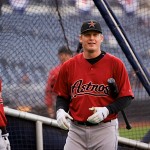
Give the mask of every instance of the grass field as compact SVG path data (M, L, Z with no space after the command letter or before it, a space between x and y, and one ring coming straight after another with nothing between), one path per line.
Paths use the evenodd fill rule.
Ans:
M150 126L144 126L146 127L141 126L143 127L134 127L130 130L128 130L124 128L120 128L119 130L119 134L122 138L123 137L135 140L141 140L144 136L150 129Z

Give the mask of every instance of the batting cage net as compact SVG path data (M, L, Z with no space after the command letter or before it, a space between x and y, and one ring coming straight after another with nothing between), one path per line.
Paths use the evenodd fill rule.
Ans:
M45 102L45 90L49 72L53 67L59 64L58 56L58 49L64 45L69 47L75 54L78 46L78 40L80 32L80 28L83 21L90 19L94 19L100 22L103 31L104 41L102 45L102 49L122 59L125 64L128 71L135 98L132 103L125 111L132 128L131 130L127 130L121 113L119 116L119 132L120 136L146 143L150 143L150 99L148 94L140 80L138 78L132 66L127 59L111 31L108 27L96 6L92 0L29 0L31 1L25 0L16 1L18 0L2 1L0 0L0 68L0 74L3 85L3 91L2 93L5 107L7 107L47 117L49 117L47 109L47 105ZM143 65L149 74L150 70L149 62L150 54L150 0L107 0L107 2L122 26L129 40L132 44ZM14 142L22 144L24 139L17 139L16 135L9 135L17 140ZM28 143L28 150L32 147L33 142ZM15 119L12 125L17 131L21 128L15 128ZM32 132L29 132L28 138L31 136ZM11 128L11 123L7 125ZM52 141L49 138L49 143ZM27 132L29 129L27 125Z

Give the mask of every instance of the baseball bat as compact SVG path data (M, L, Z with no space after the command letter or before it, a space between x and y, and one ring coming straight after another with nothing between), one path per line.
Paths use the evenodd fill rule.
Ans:
M107 80L110 90L110 95L114 98L116 98L117 97L119 93L118 92L117 83L116 85L115 79L111 78L109 78L108 81ZM121 110L122 115L124 119L126 125L126 129L130 130L132 128L130 124L124 111L125 110Z

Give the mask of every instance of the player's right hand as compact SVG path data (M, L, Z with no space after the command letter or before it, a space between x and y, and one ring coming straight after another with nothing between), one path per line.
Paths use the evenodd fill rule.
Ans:
M68 120L69 119L73 120L73 118L67 113L62 109L59 109L56 114L57 114L57 123L60 128L67 130L69 129L70 124Z

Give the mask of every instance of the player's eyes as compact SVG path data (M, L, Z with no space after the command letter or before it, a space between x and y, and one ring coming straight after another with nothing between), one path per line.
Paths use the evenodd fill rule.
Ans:
M83 35L87 37L93 36L94 37L100 36L99 35L99 33L95 33L91 34L90 33L86 33L86 34Z

